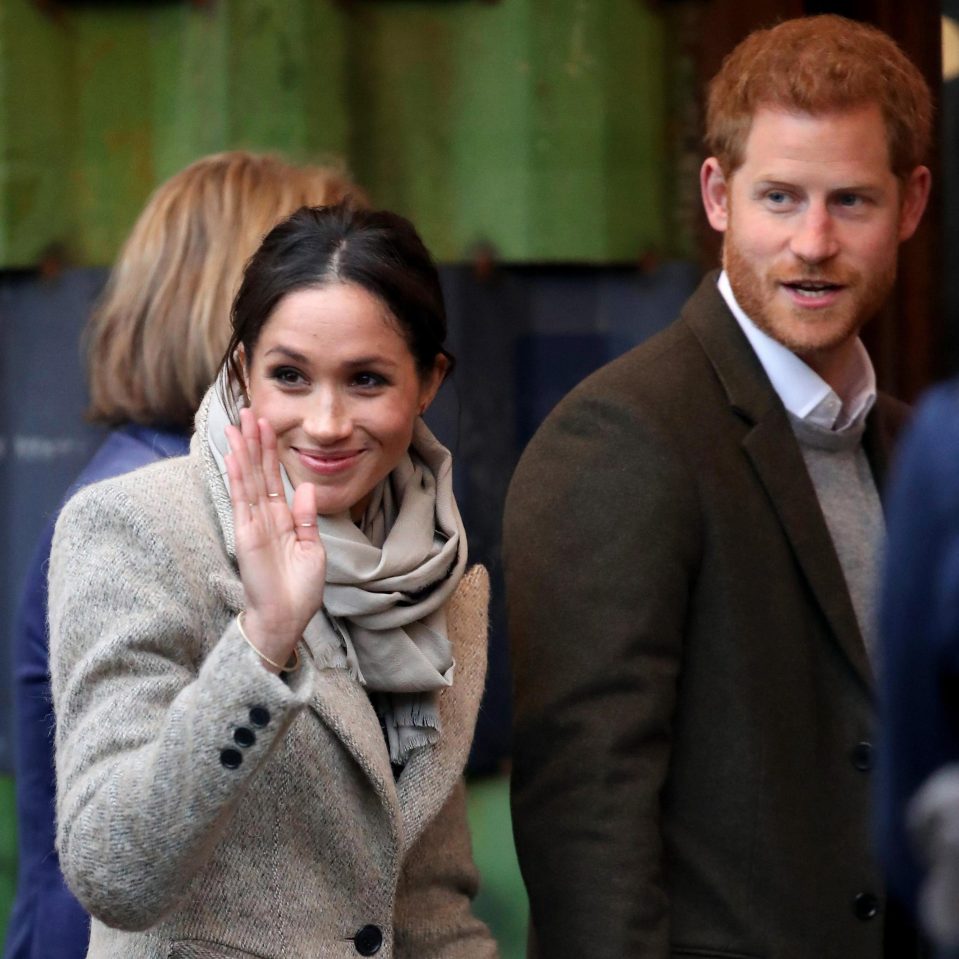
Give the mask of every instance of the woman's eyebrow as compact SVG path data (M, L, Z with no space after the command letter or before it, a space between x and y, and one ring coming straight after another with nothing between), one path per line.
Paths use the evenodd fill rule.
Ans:
M345 365L351 368L356 368L370 366L393 367L397 365L394 361L383 355L369 355L349 360Z
M304 364L309 363L309 358L305 355L288 347L278 345L266 350L265 357L275 353L279 353L291 360Z
M349 359L343 364L348 368L353 369L370 366L377 366L395 368L398 363L384 355L374 354ZM274 354L279 354L292 361L304 365L309 365L311 361L308 356L292 348L282 345L276 345L266 351L263 356L270 356Z

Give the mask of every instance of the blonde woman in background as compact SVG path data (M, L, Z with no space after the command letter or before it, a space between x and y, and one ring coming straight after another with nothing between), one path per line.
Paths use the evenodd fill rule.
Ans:
M90 397L89 419L114 428L69 492L166 457L186 454L195 411L215 374L230 335L230 305L238 288L245 263L274 224L300 206L334 203L348 196L364 203L361 192L341 173L330 168L292 165L277 157L237 151L203 157L161 185L147 203L124 246L86 332ZM51 519L35 551L21 600L13 644L17 749L15 766L19 833L19 882L3 959L79 959L87 954L89 918L64 883L54 843L53 715L49 682L46 577L54 523Z

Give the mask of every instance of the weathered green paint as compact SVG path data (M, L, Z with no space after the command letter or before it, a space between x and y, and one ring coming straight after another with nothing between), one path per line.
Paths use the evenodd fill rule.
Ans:
M512 835L509 796L509 778L505 775L469 781L467 792L468 814L475 861L480 874L480 888L473 905L474 913L487 924L498 943L501 959L525 959L529 911L528 900L519 867Z
M83 264L109 263L149 192L160 181L203 153L235 147L281 150L297 161L343 157L376 202L411 215L440 260L458 260L487 245L506 261L629 261L650 250L679 254L671 221L667 152L667 29L665 16L640 0L458 0L354 0L215 0L205 8L183 3L76 6L50 17L28 0L1 0L0 16L0 266L29 266L50 243L63 243Z
M549 260L600 261L633 259L650 249L667 249L664 212L665 127L663 21L638 0L512 0L501 3L357 3L352 18L368 49L351 64L362 107L352 151L353 168L373 190L378 201L413 215L441 257L457 259L488 243L506 260Z
M230 141L230 102L229 79L230 22L227 16L196 15L186 3L155 18L150 61L150 71L156 78L152 107L155 135L154 154L158 181L188 164L199 156L217 151Z
M52 239L65 239L77 226L72 207L69 159L72 153L74 115L64 95L70 89L71 51L67 36L25 0L1 0L0 5L0 265L13 266L34 264Z
M149 60L152 13L133 17L120 7L97 7L95 14L81 13L72 18L74 65L74 106L78 135L75 162L77 215L82 227L82 256L92 262L108 262L117 240L116 223L130 223L137 207L149 190L155 175L152 152L154 126L150 108L153 86Z
M17 838L15 793L13 777L0 775L0 948L4 942L10 909L14 898L17 870Z
M533 31L536 98L531 157L533 200L531 207L533 250L549 255L549 245L560 243L559 258L602 260L635 258L652 248L662 249L665 242L664 220L658 204L662 201L665 160L663 84L665 71L661 20L635 0L611 0L599 4L584 0L538 0L535 22L548 25Z
M292 0L247 0L232 7L229 83L230 140L260 149L281 148L296 158L312 152L334 149L341 153L345 150L346 108L344 101L343 69L345 60L343 19L336 6Z

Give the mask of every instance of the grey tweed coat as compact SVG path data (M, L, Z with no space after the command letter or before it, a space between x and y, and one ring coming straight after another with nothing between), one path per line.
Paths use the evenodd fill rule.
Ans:
M362 955L456 959L496 957L495 943L469 909L478 884L467 829L461 779L484 681L488 576L481 566L468 571L451 601L447 616L456 663L454 683L440 697L443 733L438 746L418 750L395 782L378 720L362 687L343 670L318 670L305 654L303 667L285 681L264 669L234 624L244 597L232 554L229 502L218 491L205 445L194 438L191 453L85 489L68 503L57 525L50 570L51 672L57 721L58 847L67 882L93 916L89 959L322 959Z

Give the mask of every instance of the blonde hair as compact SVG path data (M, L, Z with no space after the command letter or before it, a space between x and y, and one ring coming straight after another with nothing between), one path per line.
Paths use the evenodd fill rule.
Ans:
M189 427L203 394L214 378L230 335L230 311L245 265L265 235L280 220L300 207L335 203L350 195L358 205L366 205L366 197L344 174L332 168L292 165L277 157L234 150L202 158L168 180L154 191L125 243L102 296L89 321L85 336L91 402L87 415L93 421L113 425L130 421L153 426Z

